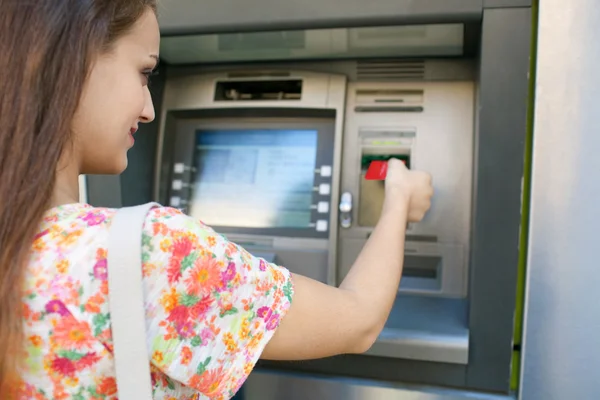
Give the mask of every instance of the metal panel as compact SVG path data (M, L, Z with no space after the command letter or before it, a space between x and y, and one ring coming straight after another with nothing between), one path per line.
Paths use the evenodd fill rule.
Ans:
M159 4L159 19L162 35L193 33L210 33L291 29L303 29L360 26L369 26L405 23L426 23L461 22L481 19L482 4L483 0L372 0L366 8L364 0L345 0L342 4L337 0L307 0L301 1L255 0L250 5L246 0L163 0Z
M384 186L382 182L364 180L365 170L362 157L377 154L391 155L406 154L410 157L409 167L428 171L433 176L436 193L431 209L422 222L409 225L405 253L412 256L412 261L418 263L432 257L438 258L440 267L435 277L418 281L434 281L424 286L404 277L400 289L404 292L462 297L466 295L468 263L466 255L469 249L471 222L471 206L473 178L473 138L475 105L474 96L474 82L370 82L349 83L347 97L341 187L341 191L352 196L353 205L348 216L347 224L340 227L339 257L346 262L338 266L339 282L345 277L355 260L346 254L355 255L356 248L364 245L379 217L384 195ZM401 101L411 105L423 107L422 112L359 112L361 106L372 107L376 111L380 101ZM385 91L420 93L413 98L397 94L384 98L380 91ZM414 237L429 237L428 242L417 242ZM384 145L374 145L372 141L395 143ZM363 95L374 92L378 94Z
M79 182L79 202L83 203L87 203L88 201L88 196L87 179L85 175L80 175L78 180Z
M256 371L266 372L275 370L292 372L296 374L306 373L311 374L320 374L328 376L332 379L352 378L367 379L378 381L378 384L384 382L397 382L455 387L464 387L466 367L464 365L447 363L399 359L366 355L342 355L323 359L295 362L259 361Z
M532 0L484 0L484 8L488 9L491 8L524 7L531 7L532 3Z
M467 326L466 300L421 296L400 295L396 300L385 327L375 343L366 354L384 357L430 361L446 363L468 364L469 334Z
M455 390L436 388L418 387L402 385L388 385L370 381L347 379L323 379L311 376L279 374L271 373L255 373L250 376L244 387L244 399L249 400L278 400L282 399L291 400L331 400L335 399L354 400L369 400L373 399L382 400L513 400L513 397L480 393L466 392Z
M476 159L477 167L475 198L472 263L470 287L471 298L470 325L471 352L467 376L467 386L471 388L507 392L509 388L518 261L519 231L521 216L521 181L524 164L524 145L526 133L531 14L530 8L485 10L483 18L478 138Z
M598 27L600 23L600 3L596 0L545 0L540 2L534 139L526 314L523 354L521 398L527 400L597 399L599 390L600 350L598 335L600 328L600 315L598 311L600 279L598 256L600 209L598 200L600 196L600 159L598 155L600 144L598 110L600 88Z
M95 207L102 207L117 208L122 207L121 181L119 175L86 175L87 197L87 203Z
M397 68L400 73L397 79L391 79L384 73L371 79L379 81L384 80L394 82L405 81L409 80L400 74L405 70L407 75L413 72L415 65L422 65L423 73L419 76L410 76L410 81L476 81L477 62L473 59L441 59L405 60L392 58L386 61ZM298 69L315 72L345 75L350 83L363 80L364 76L359 72L370 66L376 67L381 60L354 60L332 61L325 62L312 60L303 61L268 63L256 63L244 65L244 71L248 72L269 69L273 70L292 69ZM232 70L232 65L228 64L223 65L179 66L168 65L169 79L179 77L209 73L226 72ZM475 41L479 42L479 33Z

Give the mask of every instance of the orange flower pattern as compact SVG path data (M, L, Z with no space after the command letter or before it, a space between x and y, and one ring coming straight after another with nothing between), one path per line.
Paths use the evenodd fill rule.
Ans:
M293 297L293 286L290 271L253 256L200 222L172 208L158 207L148 214L141 239L146 313L148 331L146 339L151 365L154 399L229 399L236 393L249 374L289 308ZM19 399L117 400L117 389L113 364L110 313L108 306L108 276L107 253L108 229L115 210L80 204L56 207L47 213L33 242L25 283L23 306L26 340Z

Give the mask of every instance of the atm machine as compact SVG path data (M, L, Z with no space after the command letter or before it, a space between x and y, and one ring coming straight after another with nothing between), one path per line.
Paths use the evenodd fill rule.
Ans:
M375 1L368 4L353 0L341 8L332 0L304 0L302 6L258 0L242 12L231 12L236 2L162 1L161 6L161 74L153 92L158 120L142 129L130 157L130 168L120 177L87 177L88 201L100 205L130 205L152 200L178 208L200 219L259 257L330 285L338 285L349 270L379 218L384 194L383 182L363 179L371 160L403 159L408 167L431 172L436 193L430 212L421 223L407 225L405 267L395 306L381 335L367 353L301 362L260 362L244 387L249 399L461 399L509 399L516 390L520 339L519 265L521 214L530 71L531 4L529 0Z

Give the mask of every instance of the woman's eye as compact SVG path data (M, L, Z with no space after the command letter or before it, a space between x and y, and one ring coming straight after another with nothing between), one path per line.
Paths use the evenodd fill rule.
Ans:
M145 78L145 85L148 85L152 76L158 75L158 70L154 69L155 70L146 70L142 72L142 76L143 74Z

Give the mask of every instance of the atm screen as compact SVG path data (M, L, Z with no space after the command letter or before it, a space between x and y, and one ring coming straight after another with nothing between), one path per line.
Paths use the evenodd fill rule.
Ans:
M311 212L317 152L318 130L300 130L256 129L254 130L196 130L196 146L194 163L196 170L189 211L191 215L201 220L208 225L230 227L259 228L308 228L311 223Z

